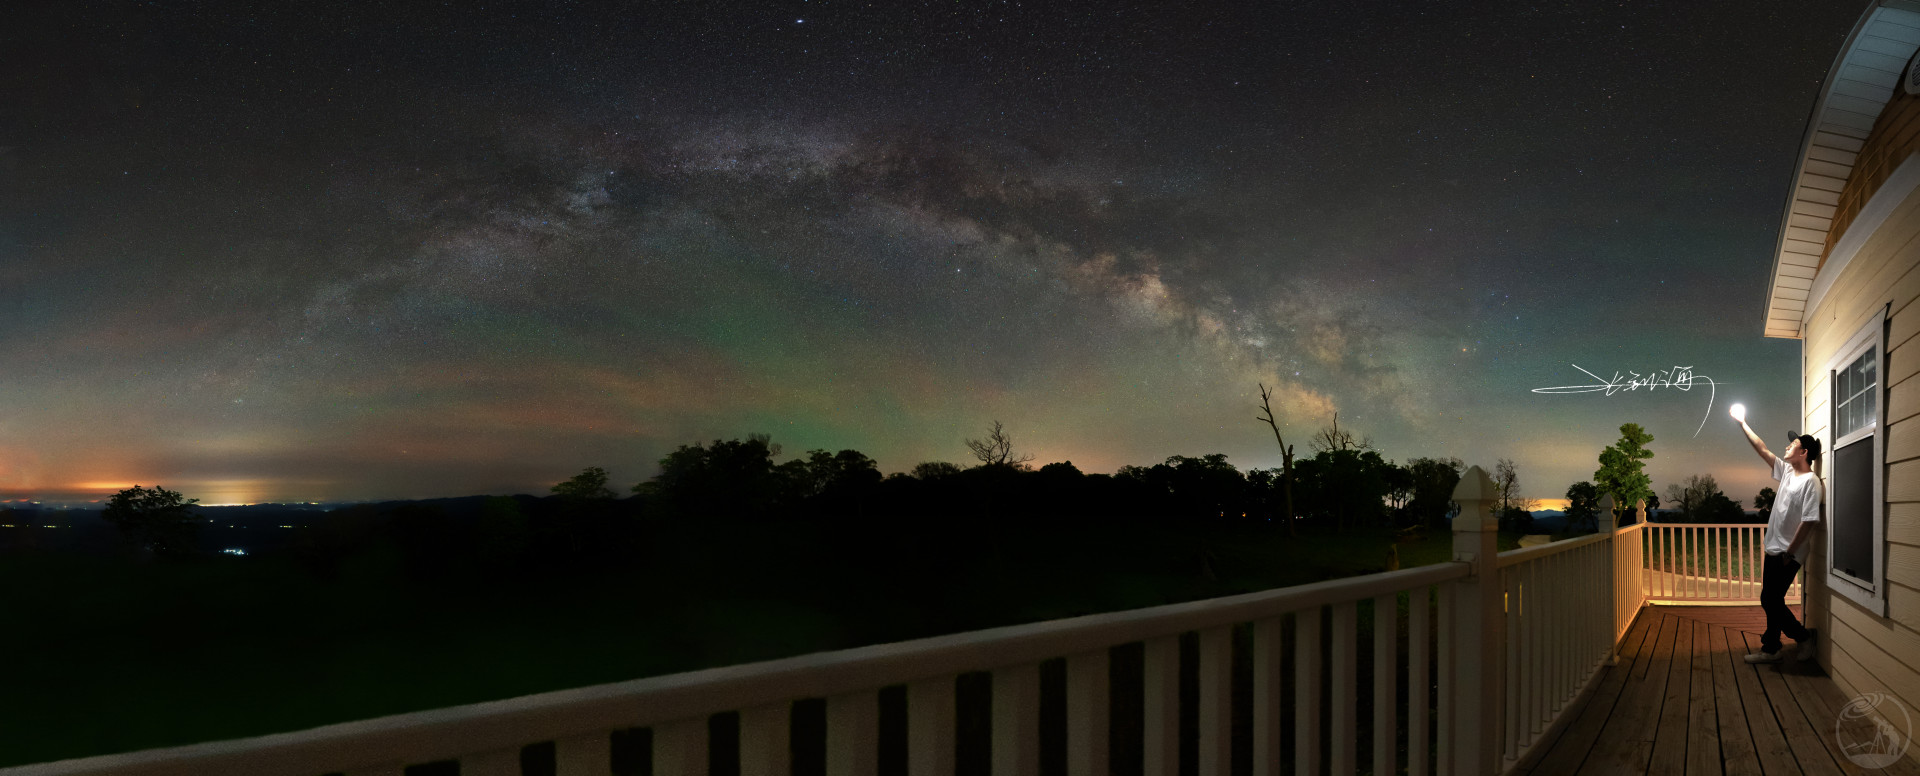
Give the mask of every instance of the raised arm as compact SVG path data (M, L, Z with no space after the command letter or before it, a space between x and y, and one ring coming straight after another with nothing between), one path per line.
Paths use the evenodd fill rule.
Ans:
M1750 427L1743 418L1735 420L1755 451L1767 465L1770 470L1777 464L1778 459Z

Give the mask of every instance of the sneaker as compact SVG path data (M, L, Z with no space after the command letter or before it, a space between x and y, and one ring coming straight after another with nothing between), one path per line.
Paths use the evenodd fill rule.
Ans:
M1815 659L1817 652L1817 630L1809 628L1805 639L1796 642L1796 650L1794 656L1795 662Z
M1751 664L1774 663L1782 662L1783 658L1781 654L1777 652L1770 653L1762 651L1745 655L1745 661Z

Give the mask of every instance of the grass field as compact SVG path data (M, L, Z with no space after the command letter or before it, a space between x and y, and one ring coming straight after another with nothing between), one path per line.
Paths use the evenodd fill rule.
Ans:
M750 531L682 529L660 533L650 553L621 568L564 575L413 583L399 573L396 559L376 553L357 559L336 579L323 582L285 558L250 556L183 564L135 563L101 556L19 553L0 558L0 602L10 626L0 653L8 678L5 704L0 704L0 766L264 734L416 710L953 632L1183 601L1382 571L1393 536L1383 530L1293 539L1265 528L1063 530L959 544L912 536L856 551L803 526L773 524ZM1422 541L1397 545L1402 568L1449 558L1450 535L1434 530Z

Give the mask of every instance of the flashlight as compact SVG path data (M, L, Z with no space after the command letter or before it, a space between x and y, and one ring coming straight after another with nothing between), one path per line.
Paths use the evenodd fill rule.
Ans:
M1746 415L1746 409L1743 404L1735 403L1730 408L1730 414L1734 420L1744 422Z

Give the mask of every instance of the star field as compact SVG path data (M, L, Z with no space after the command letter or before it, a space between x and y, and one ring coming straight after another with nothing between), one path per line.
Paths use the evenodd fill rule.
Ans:
M1721 382L1716 412L1737 399L1783 431L1797 413L1797 343L1760 338L1762 292L1795 154L1819 82L1860 8L1713 1L1661 8L1555 3L1186 6L1009 2L860 4L805 0L779 3L539 4L374 8L356 4L29 4L0 41L0 270L0 497L91 498L134 483L160 483L211 503L534 493L590 465L631 486L676 445L765 431L787 450L858 448L895 472L928 460L964 461L963 440L1001 419L1023 450L1095 471L1221 451L1242 468L1278 466L1269 432L1253 420L1260 382L1277 388L1289 442L1339 418L1394 457L1515 458L1532 496L1557 497L1631 421L1655 434L1654 484L1711 471L1739 499L1766 483L1741 439L1715 424L1692 439L1707 398L1677 391L1596 398L1529 393L1584 377L1572 368L1650 371L1685 363Z

